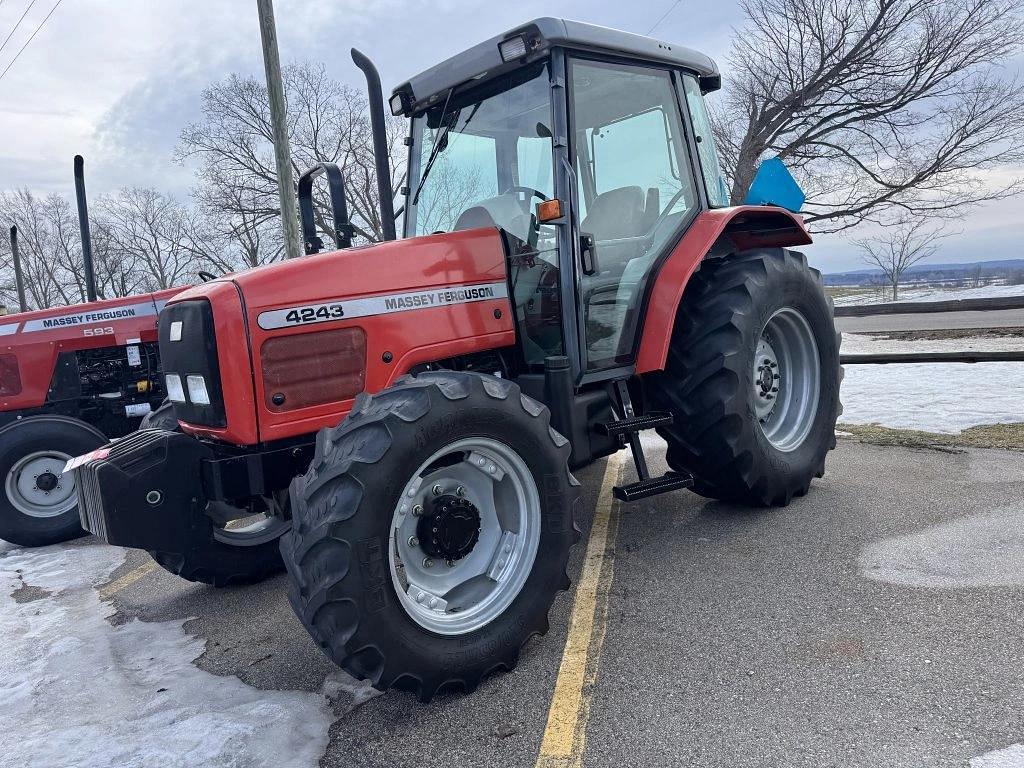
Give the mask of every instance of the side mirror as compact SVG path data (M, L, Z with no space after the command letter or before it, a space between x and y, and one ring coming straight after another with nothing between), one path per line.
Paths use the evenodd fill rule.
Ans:
M748 205L771 205L781 207L795 213L799 212L805 201L805 194L780 158L775 157L763 161L758 168L744 203Z

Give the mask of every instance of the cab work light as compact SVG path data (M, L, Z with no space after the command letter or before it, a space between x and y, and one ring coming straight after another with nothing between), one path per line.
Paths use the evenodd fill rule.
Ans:
M499 45L499 51L503 61L508 62L525 57L527 53L527 43L525 37L521 36L517 36L500 42Z

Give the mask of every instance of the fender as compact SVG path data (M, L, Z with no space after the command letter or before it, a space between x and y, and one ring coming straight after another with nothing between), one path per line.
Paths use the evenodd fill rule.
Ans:
M739 206L705 211L698 216L660 268L655 278L644 317L635 373L641 374L664 369L671 337L679 305L689 280L709 251L724 237L731 250L740 251L754 248L799 246L810 244L812 240L801 218L782 208L763 206Z

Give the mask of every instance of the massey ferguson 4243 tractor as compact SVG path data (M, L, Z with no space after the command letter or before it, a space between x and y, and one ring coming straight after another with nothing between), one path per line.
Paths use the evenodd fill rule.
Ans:
M547 613L557 590L567 589L566 560L578 533L572 516L579 490L571 471L630 446L640 480L614 489L623 502L681 488L736 503L784 506L823 474L839 407L838 339L820 277L792 247L811 242L799 218L775 205L728 207L703 98L721 84L714 61L697 52L639 36L558 19L541 19L489 40L413 78L393 91L391 110L411 118L403 240L313 255L215 280L175 296L161 314L158 333L167 389L182 431L142 431L75 462L84 525L109 543L152 550L164 566L195 580L219 584L257 579L284 563L290 576L290 603L315 640L344 669L377 687L409 687L425 700L446 685L470 691L492 670L514 667L524 641L547 630ZM650 477L638 432L654 428L667 442L668 475ZM310 198L313 172L298 185L308 248L318 251ZM333 174L336 228L347 239L342 180ZM379 176L389 179L381 119L374 130ZM394 221L389 194L383 195L382 222ZM376 75L366 58L353 53L373 84ZM380 107L379 85L371 88L371 102Z

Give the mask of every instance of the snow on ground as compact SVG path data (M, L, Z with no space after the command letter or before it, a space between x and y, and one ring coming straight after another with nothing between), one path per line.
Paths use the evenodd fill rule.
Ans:
M100 600L95 586L104 583L124 560L124 550L100 545L70 545L24 550L0 542L0 637L5 638L0 658L0 753L3 764L21 768L63 766L162 768L206 766L238 768L303 768L316 766L327 745L329 727L334 718L328 701L322 694L256 690L234 677L218 677L191 664L204 651L205 641L185 634L182 621L156 622L131 621L116 627L106 620L116 611Z
M1005 285L1000 284L969 288L937 287L924 286L900 288L898 302L911 302L944 301L958 299L970 299L1024 296L1024 285ZM864 292L835 297L834 302L836 306L863 305L890 302L889 293L881 290L865 290Z
M970 760L970 768L1024 768L1024 744L1016 744L1006 748L993 751Z
M868 365L847 365L841 392L844 411L839 421L851 424L879 424L883 426L936 432L955 433L974 425L1024 422L1024 363L1006 362L973 364L947 363ZM843 334L842 353L981 350L995 351L1024 349L1024 341L1021 337L900 341L855 334Z
M859 558L859 568L862 576L903 586L944 589L983 587L1024 587L1024 507L1016 506L941 523L911 534L881 540L865 547Z

